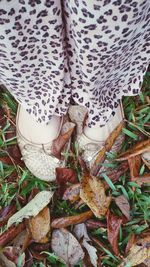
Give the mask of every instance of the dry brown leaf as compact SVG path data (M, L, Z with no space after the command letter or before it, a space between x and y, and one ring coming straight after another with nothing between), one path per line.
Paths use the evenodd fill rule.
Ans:
M97 250L94 246L89 243L91 240L88 235L87 231L86 226L83 222L82 224L77 224L74 228L74 232L79 241L83 240L82 241L82 244L83 246L86 250L90 258L90 260L93 266L96 267L97 267L98 261Z
M135 244L135 234L132 234L129 240L128 241L125 251L125 255L126 253L127 255L130 250L133 244L134 242Z
M98 156L97 156L95 161L91 169L91 171L92 175L96 176L98 173L100 169L101 165L105 159L106 153L106 152L110 151L110 150L114 143L117 138L121 132L122 129L124 125L124 122L120 122L120 123L112 132L106 140L104 147L102 148L98 154Z
M19 266L21 267L25 266L25 253L20 254L19 256L19 260L21 260L20 264L18 266L18 256L14 255L13 254L12 247L8 247L4 248L3 252L0 252L0 267L15 267Z
M111 171L107 172L107 175L109 178L113 183L119 180L120 176L124 174L128 169L129 167L127 162L124 162L120 164L120 166L116 169L112 169ZM105 189L108 189L109 187L108 183L105 181L104 180Z
M64 148L66 144L69 140L74 130L75 124L71 123L73 124L69 123L71 124L71 129L70 129L66 132L58 136L59 137L55 139L52 144L51 151L52 155L59 159L61 159L61 152L63 148Z
M142 176L132 178L132 181L136 182L137 184L141 186L141 185L145 184L149 184L150 182L150 175L148 172L147 174L141 175Z
M7 151L6 149L7 155L3 156L0 157L0 161L4 162L3 163L3 164L12 165L15 163L16 164L21 165L19 166L24 167L24 163L21 159L21 155L18 145L11 145L13 146L8 146Z
M104 185L101 181L101 180L93 176L89 176L91 175L87 173L85 173L82 178L81 183L80 196L83 201L87 204L92 211L96 217L100 218L105 215L109 207L111 201L111 197L107 197L105 193L105 190Z
M0 236L0 246L2 246L2 247L6 245L10 242L21 232L25 229L25 225L24 223L20 223L20 224L16 226L12 226L3 233Z
M56 168L56 179L58 186L57 193L60 198L62 198L63 195L68 185L68 184L72 183L70 184L76 184L78 182L77 175L76 171L74 169L68 168Z
M74 184L78 182L76 171L70 168L56 168L56 179L58 184L63 185L69 183L67 182Z
M130 172L131 181L133 178L134 177L135 177L139 175L139 173L141 165L141 157L142 156L138 155L137 156L129 158L128 161Z
M8 220L16 211L16 205L17 204L13 203L11 204L8 206L7 206L0 210L0 227L1 227L6 224Z
M130 206L128 200L123 196L125 195L121 195L119 196L114 199L116 204L128 220L130 219Z
M80 223L85 221L93 216L93 212L92 211L89 211L81 213L78 215L70 216L58 218L53 220L51 224L51 227L56 228L64 228L68 226Z
M63 200L69 200L72 204L78 200L80 199L80 183L76 183L78 184L72 185L68 188L66 189L63 195Z
M139 142L133 146L133 147L129 149L125 152L119 155L118 159L115 160L120 161L128 160L128 159L137 155L139 155L147 151L150 151L150 139L147 140Z
M23 231L18 235L17 236L13 241L13 251L15 254L15 255L19 254L18 255L22 253L26 250L29 245L31 240L31 236L28 230L26 229Z
M138 240L138 241L134 244L132 246L127 257L125 258L119 267L124 267L128 264L130 264L131 267L133 266L137 266L137 265L142 263L146 260L150 259L150 237L149 237Z
M87 228L92 229L96 229L101 227L102 228L107 228L106 224L100 221L92 219L90 219L85 222L85 223L87 227Z
M115 254L117 255L119 254L118 243L118 237L120 228L122 221L122 219L113 214L109 211L107 214L107 231L108 239L110 243Z
M81 246L77 240L70 232L65 229L61 229L57 230L54 230L52 234L52 238L51 245L53 252L61 259L65 262L67 266L73 266L77 264L78 262L84 258L84 253L82 248L81 247Z
M47 237L45 240L45 237L49 234L50 230L50 212L48 207L45 207L39 214L34 217L30 218L28 221L29 229L31 233L32 237L33 238L35 242L43 243L47 243L48 242Z

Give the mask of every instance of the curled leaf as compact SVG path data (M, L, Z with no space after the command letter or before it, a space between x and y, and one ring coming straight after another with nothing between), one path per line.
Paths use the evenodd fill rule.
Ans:
M52 222L51 227L56 228L64 228L70 225L72 225L80 223L85 221L93 216L93 215L92 211L86 211L88 212L84 212L78 215L63 217L55 219Z
M30 232L31 232L32 237L35 241L36 242L43 243L43 241L49 242L47 241L49 240L44 239L48 234L50 231L50 212L48 207L46 207L41 211L36 215L36 216L29 219L28 223Z
M53 192L49 191L41 191L25 206L11 217L10 218L7 225L9 228L12 224L20 222L25 218L34 217L49 203L53 195Z
M103 163L105 159L106 153L108 150L109 152L114 143L117 138L121 132L122 128L124 124L124 122L120 122L120 123L112 132L106 140L106 141L103 148L102 148L98 154L94 163L91 170L92 175L96 176L98 173L101 167L101 163Z
M150 151L150 139L147 140L139 142L133 146L133 147L129 149L125 152L121 154L120 155L117 160L120 161L128 160L130 158L143 153L147 151Z
M75 124L70 122L68 127L68 122L67 125L67 131L66 131L58 136L59 137L55 139L52 144L51 150L52 155L59 159L61 159L61 152L62 150L65 146L69 140L73 132L75 125Z
M122 221L122 219L121 219L115 215L109 212L107 214L107 231L108 239L110 243L115 254L117 255L119 254L118 243L118 237L120 228Z
M81 183L80 196L83 201L87 204L92 211L96 217L100 218L105 215L107 211L111 201L111 197L107 197L105 193L105 190L104 185L101 181L101 180L93 176L91 176L87 173L85 173L82 178Z
M121 195L115 198L115 202L116 204L128 220L130 219L130 206L128 200L123 196L125 195Z
M81 246L77 240L70 232L65 229L60 229L58 230L54 230L52 234L52 238L51 245L53 252L61 259L65 262L67 266L73 266L77 264L80 260L84 258L84 253L81 247Z

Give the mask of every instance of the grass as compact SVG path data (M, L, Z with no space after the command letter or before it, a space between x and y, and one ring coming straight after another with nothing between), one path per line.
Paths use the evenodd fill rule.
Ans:
M130 181L130 176L129 172L125 172L114 185L105 173L103 177L110 187L107 194L111 193L114 197L122 194L129 200L131 212L131 220L122 226L120 230L119 241L119 249L123 256L124 254L124 250L132 234L139 235L149 230L150 220L150 185L140 187L140 186L135 183ZM10 204L12 200L16 201L17 208L19 209L21 204L21 200L26 199L34 188L38 188L39 190L43 190L52 188L55 189L56 185L41 181L32 175L25 167L21 167L12 161L12 165L5 164L0 160L0 204L2 208ZM123 130L123 133L127 136L121 150L124 151L143 138L147 138L150 137L150 72L147 72L144 78L142 92L139 96L131 97L124 97L123 103L126 121L126 126ZM3 91L0 100L0 107L5 109L5 119L1 119L1 123L2 127L0 133L0 157L10 155L8 151L16 144L16 137L12 136L14 120L17 108L17 104L7 91ZM101 255L101 259L103 266L110 267L117 267L121 259L113 254L107 238L107 230L103 228L100 228L89 232L90 235L99 239L105 246L99 247L99 252ZM52 206L52 213L60 217L66 215L73 215L85 210L85 204L80 209L76 209L74 206L65 201L59 199L55 201ZM47 266L65 267L65 265L50 251L47 256ZM115 167L114 156L111 152L107 154L108 161L108 167ZM120 211L112 201L110 209L117 215L121 215ZM44 263L34 260L33 267L45 267ZM145 172L149 172L146 166L142 163L140 171L141 176ZM81 176L81 171L76 164L75 168L78 174L79 180ZM81 263L75 267L82 267ZM103 217L101 221L106 221ZM5 230L4 226L1 231ZM69 162L69 166L73 165ZM74 159L77 157L74 154Z

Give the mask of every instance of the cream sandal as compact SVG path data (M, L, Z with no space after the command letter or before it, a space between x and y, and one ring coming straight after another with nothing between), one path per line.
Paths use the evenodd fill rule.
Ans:
M24 130L24 127L26 124L25 120L28 119L33 120L29 114L19 105L17 113L16 123L17 137L19 147L22 155L22 159L24 162L26 166L31 172L33 175L42 180L47 181L53 181L56 179L56 175L55 170L57 167L61 167L65 166L65 160L63 156L59 159L52 155L52 145L54 140L49 142L34 142L33 138L30 137L32 136L30 132L30 131L34 131L34 127L31 129ZM75 127L75 124L70 122L65 122L64 119L61 119L60 127L59 128L57 137L68 132L71 129ZM47 129L45 125L38 124L35 130L36 130L40 131L38 132L39 136L43 133L43 127L45 127L45 133ZM69 141L66 147L65 145L65 150L69 150ZM44 139L47 140L47 133L46 133ZM25 136L24 136L23 132L24 132L26 131Z
M102 127L102 132L101 137L102 135L102 141L96 141L89 138L83 133L83 127L82 129L82 134L81 131L81 125L83 126L83 122L84 122L87 111L84 107L75 105L76 106L72 106L69 110L68 113L70 117L71 121L75 122L78 129L78 125L80 126L80 130L78 135L77 136L77 141L79 149L79 150L82 154L82 157L86 163L90 170L95 160L97 155L100 150L104 145L106 139L109 135L124 118L123 110L121 105L118 107L114 118L113 115L107 123L106 126ZM117 152L119 151L124 139L124 134L120 134L120 135L115 142L111 150L113 152Z

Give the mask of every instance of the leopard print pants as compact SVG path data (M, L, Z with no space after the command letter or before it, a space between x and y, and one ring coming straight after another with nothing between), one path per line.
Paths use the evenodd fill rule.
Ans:
M111 114L115 114L115 111L122 96L139 94L142 81L150 59L150 0L0 0L0 80L1 84L5 85L19 103L23 105L30 114L36 117L37 121L48 123L53 114L61 116L67 112L71 99L76 103L87 107L89 116L87 124L91 127L93 125L103 126L108 120Z

